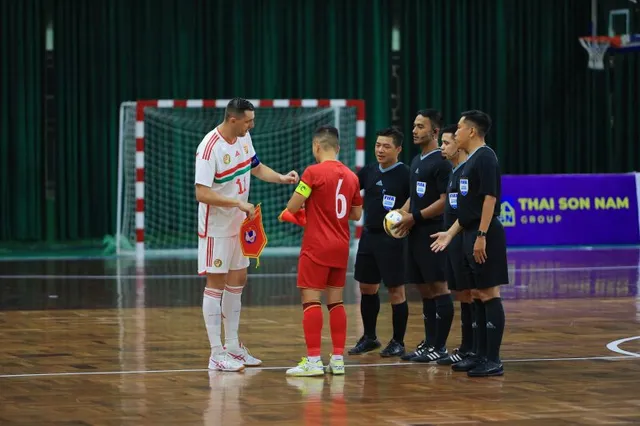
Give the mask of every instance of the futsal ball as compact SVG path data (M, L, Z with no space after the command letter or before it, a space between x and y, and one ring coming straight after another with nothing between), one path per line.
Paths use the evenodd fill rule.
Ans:
M398 223L402 218L402 214L397 210L392 210L387 213L384 218L383 223L383 227L388 236L395 238L401 239L406 235L400 233L397 229L392 229L392 226Z

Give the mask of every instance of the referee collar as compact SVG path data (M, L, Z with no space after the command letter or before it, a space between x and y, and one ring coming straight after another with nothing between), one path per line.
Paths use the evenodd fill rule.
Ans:
M452 173L455 173L456 171L457 170L466 163L466 160L460 163L454 168L453 167Z
M420 154L420 160L423 160L432 154L437 152L440 153L441 153L441 149L438 148L424 155Z
M466 161L468 161L472 156L473 155L478 151L483 148L487 148L489 147L485 144L477 148L473 152L469 154Z
M388 172L399 166L403 164L401 161L398 162L386 168L382 168L382 167L379 163L378 165L379 171L382 173Z

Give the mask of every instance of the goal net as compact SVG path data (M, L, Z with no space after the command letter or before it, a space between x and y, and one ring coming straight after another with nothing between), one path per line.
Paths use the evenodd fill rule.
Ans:
M197 204L194 193L195 153L198 145L206 134L222 121L228 100L157 100L122 103L120 111L118 196L116 245L118 254L129 252L160 254L180 254L195 255L197 248ZM364 102L359 100L251 100L256 108L255 128L251 132L254 146L262 162L282 174L294 169L301 175L305 168L314 163L310 142L314 130L321 125L333 125L339 129L341 142L340 160L355 171L364 165ZM293 191L292 185L267 184L253 177L249 201L254 204L261 203L264 225L269 241L264 254L295 254L301 245L302 229L291 224L278 222L277 218ZM361 224L352 225L352 235L358 239Z

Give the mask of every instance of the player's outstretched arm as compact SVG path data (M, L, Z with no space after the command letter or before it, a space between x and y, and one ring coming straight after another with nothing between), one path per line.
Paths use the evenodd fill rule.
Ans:
M293 170L284 175L276 172L272 169L262 163L251 169L252 175L261 180L271 183L291 184L295 184L299 182L299 177L297 172Z
M196 184L195 194L197 201L206 204L219 207L229 207L231 208L236 207L248 214L251 219L253 217L255 210L253 204L245 202L235 199L223 196L212 190L211 188L201 184Z

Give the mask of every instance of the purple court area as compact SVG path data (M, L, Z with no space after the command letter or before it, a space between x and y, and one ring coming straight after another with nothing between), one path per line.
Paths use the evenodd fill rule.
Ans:
M505 299L573 298L586 297L624 297L637 295L640 282L640 248L607 248L598 249L511 250L508 255L511 285L502 288L502 294Z

